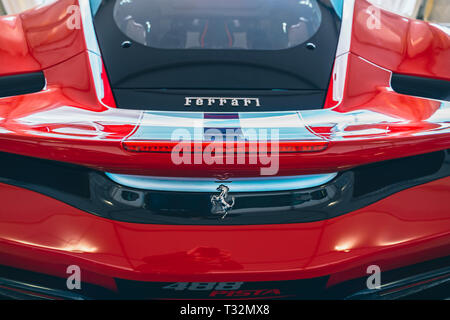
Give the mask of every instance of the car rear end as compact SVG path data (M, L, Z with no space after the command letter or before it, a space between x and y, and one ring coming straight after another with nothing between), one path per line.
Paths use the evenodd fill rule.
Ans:
M450 190L450 136L449 69L450 36L443 29L379 10L380 27L373 28L371 5L364 0L346 1L342 9L337 1L117 1L62 1L24 13L18 20L30 51L14 64L30 84L45 80L44 86L26 93L8 92L0 101L0 198L0 294L16 298L63 299L109 298L114 299L361 299L449 298L450 206L447 200ZM71 271L81 271L81 288L68 288ZM19 36L6 58L16 59L23 40ZM381 272L381 284L370 287L371 275ZM6 82L13 79L7 65L0 73ZM410 45L421 36L428 45ZM40 20L44 13L59 23ZM10 28L7 19L0 26Z

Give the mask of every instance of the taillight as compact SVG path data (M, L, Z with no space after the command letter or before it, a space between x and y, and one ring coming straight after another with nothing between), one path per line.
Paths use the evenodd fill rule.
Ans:
M236 142L192 141L150 141L127 141L123 142L123 148L128 151L135 152L160 153L169 153L184 150L193 153L202 153L206 151L216 151L221 150L223 153L232 152L239 154L244 154L262 152L296 153L313 152L319 152L325 150L329 143L325 141L281 141L277 142L269 141L265 143L248 141Z

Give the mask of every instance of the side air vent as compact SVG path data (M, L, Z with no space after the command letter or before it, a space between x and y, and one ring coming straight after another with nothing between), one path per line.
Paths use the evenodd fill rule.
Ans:
M355 181L354 196L357 197L371 193L396 184L401 184L408 181L412 181L436 174L442 168L445 157L445 152L440 151L438 152L430 153L416 156L385 161L359 167L354 169L355 177Z
M45 85L45 77L43 72L34 72L36 73L18 74L19 75L1 76L0 79L0 98L11 96L27 94L31 93L38 92L44 89Z
M399 93L409 95L422 97L426 98L450 101L450 81L420 77L397 74L392 75L391 85L394 90Z

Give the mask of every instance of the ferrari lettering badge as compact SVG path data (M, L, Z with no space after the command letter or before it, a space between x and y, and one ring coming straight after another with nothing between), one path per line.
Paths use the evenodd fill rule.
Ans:
M186 97L184 106L188 107L195 106L232 106L237 107L241 106L248 107L252 106L257 107L261 107L259 98L250 98L238 97L234 98L224 97Z
M229 195L229 189L228 187L224 185L220 185L216 190L220 192L219 195L212 195L211 197L211 201L212 205L211 212L213 214L221 214L223 219L225 218L229 211L231 211L235 204L235 197Z

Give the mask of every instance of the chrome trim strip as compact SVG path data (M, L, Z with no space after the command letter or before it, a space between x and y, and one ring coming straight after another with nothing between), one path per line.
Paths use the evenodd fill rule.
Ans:
M40 286L26 283L14 280L4 278L0 278L0 296L3 295L14 298L20 296L39 298L45 300L51 300L53 296L55 298L60 298L70 300L85 300L85 298L80 295L73 293L69 291L64 291ZM20 292L16 292L14 289L20 290ZM48 298L40 295L48 295ZM26 291L30 293L24 292Z
M95 90L97 95L98 101L104 105L103 100L105 96L105 93L103 81L101 75L103 71L103 64L101 56L90 51L88 51L88 55L91 68L91 72L93 76Z
M203 192L214 193L220 184L228 185L231 193L283 191L305 189L320 186L330 181L336 177L338 173L312 175L292 176L278 177L236 178L224 181L208 178L180 178L160 177L142 176L107 173L105 174L113 181L124 186L137 189L160 191L185 192Z
M382 285L379 289L367 289L356 293L346 298L348 300L354 300L358 299L367 300L379 300L390 299L388 300L403 298L409 296L445 283L450 282L450 267L446 267L440 269L420 274Z

